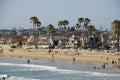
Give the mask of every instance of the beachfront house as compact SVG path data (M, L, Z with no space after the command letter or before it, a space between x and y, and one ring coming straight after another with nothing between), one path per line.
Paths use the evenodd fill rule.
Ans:
M102 46L108 46L109 44L108 45L109 40L109 36L107 35L110 35L106 32L102 32L104 33L101 33L100 37L101 37Z
M53 36L55 37L50 37L50 42L51 46L58 47L64 47L68 46L68 44L69 38L64 36Z
M77 47L81 46L80 38L78 36L72 35L69 39L69 46L72 47Z
M51 46L58 47L62 47L68 45L68 41L69 41L68 37L58 36L57 36L52 37L51 35L49 39L48 36L39 36L39 41L38 41L40 45L41 49L42 48L45 46L49 46L53 47Z

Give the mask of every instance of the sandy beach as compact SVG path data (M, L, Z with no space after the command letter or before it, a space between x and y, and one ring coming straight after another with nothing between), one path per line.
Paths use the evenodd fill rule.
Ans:
M48 52L48 49L28 49L25 45L23 48L19 48L11 49L9 45L3 45L2 50L3 48L3 53L0 53L0 56L13 56L22 58L23 57L34 58L38 59L36 58L42 58L53 59L68 60L78 61L85 62L93 62L100 63L111 64L120 65L119 61L118 63L118 58L120 58L120 54L119 56L118 53L107 53L107 51L100 52L93 50L92 51L88 50L79 50L77 51L73 49L52 49L52 51L50 52ZM112 63L113 59L115 61Z

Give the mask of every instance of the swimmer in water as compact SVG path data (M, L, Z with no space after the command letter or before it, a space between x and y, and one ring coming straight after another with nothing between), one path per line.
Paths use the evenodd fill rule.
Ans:
M29 58L27 61L28 65L30 62Z

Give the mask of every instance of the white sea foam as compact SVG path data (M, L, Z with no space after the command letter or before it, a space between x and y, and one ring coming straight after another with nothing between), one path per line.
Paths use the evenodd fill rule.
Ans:
M48 66L41 65L29 64L20 64L8 63L0 63L0 66L15 66L20 67L29 68L29 70L47 70L56 71L58 69L56 67Z
M41 79L36 79L28 78L20 77L10 76L9 78L7 74L0 74L0 80L4 80L2 79L4 76L5 80L39 80Z
M48 71L57 72L63 74L80 74L82 76L109 76L120 77L120 75L119 74L105 73L96 72L88 71L80 71L74 70L60 69L56 67L42 65L28 64L21 64L7 63L0 63L0 66L9 66L22 67L22 68L11 70L12 71L37 71L44 70Z

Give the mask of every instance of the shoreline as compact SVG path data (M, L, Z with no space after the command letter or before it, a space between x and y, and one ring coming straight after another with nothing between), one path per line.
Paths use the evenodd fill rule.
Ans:
M75 50L67 49L53 49L52 52L48 52L48 49L26 49L26 47L21 48L11 49L8 45L4 45L3 48L3 53L0 53L0 56L10 56L19 57L23 58L21 57L36 58L51 59L66 60L70 60L84 62L98 63L107 64L120 65L120 62L118 62L118 58L120 58L120 55L116 55L116 53L99 52L95 51L83 50L79 50L76 52ZM114 63L113 61L114 59Z

